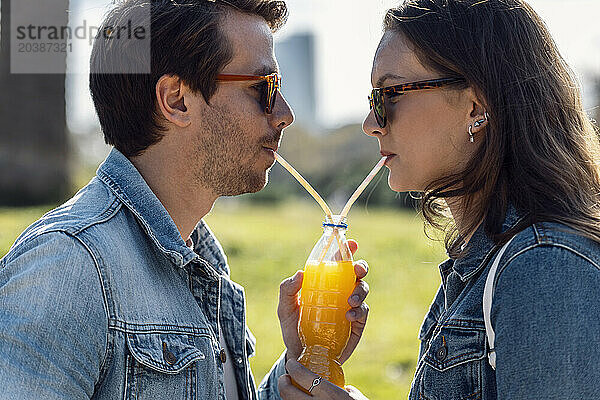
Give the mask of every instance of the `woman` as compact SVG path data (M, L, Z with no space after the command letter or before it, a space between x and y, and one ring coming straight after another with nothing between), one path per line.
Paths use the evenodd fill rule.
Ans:
M541 18L522 0L411 0L387 12L384 23L384 33L375 56L372 73L371 111L362 125L365 133L378 139L382 155L388 155L389 185L395 192L422 191L421 210L427 224L446 231L446 247L450 258L440 265L442 284L420 330L421 349L409 399L600 399L600 206L599 141L582 107L581 96L572 73L560 55ZM488 355L494 354L487 341L482 304L485 281L500 248L512 238L495 272L491 320L495 335L496 370L489 364ZM288 361L288 374L279 379L279 390L285 399L309 398L289 384L291 378L308 389L316 377L294 361ZM355 389L342 390L324 381L311 388L313 398L334 399L365 398Z

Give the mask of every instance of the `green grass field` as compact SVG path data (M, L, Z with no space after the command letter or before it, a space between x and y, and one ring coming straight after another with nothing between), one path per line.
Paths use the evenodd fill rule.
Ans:
M439 275L436 265L445 257L442 244L430 242L423 233L422 222L413 212L372 208L368 210L358 207L350 212L348 237L358 240L360 247L356 257L368 260L370 271L367 280L372 291L366 300L371 309L367 327L360 345L344 367L347 383L356 386L371 399L391 399L406 398L415 366L418 349L417 335L419 326L439 284ZM246 288L248 308L248 324L258 340L257 355L251 360L255 378L260 380L283 350L276 310L279 283L302 267L309 252L321 233L322 215L317 206L310 203L297 203L278 206L259 206L220 200L206 219L225 249L232 272L232 278ZM5 254L14 240L22 230L48 209L48 208L0 209L0 255Z

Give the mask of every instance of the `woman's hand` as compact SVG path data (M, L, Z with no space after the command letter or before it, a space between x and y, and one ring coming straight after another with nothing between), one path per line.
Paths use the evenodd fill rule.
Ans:
M295 275L283 281L280 286L278 313L284 343L287 349L287 359L296 359L300 356L302 349L298 331L300 308L298 293L302 287L303 271L297 271ZM351 323L351 335L346 346L339 359L340 363L344 363L350 356L360 341L366 322L369 310L368 306L364 301L369 292L369 285L361 279L368 274L368 264L363 260L354 262L354 270L357 277L355 288L347 302L352 308L346 313L346 317ZM348 240L350 251L354 254L358 248L357 241Z
M310 396L292 384L292 379L297 384L308 390L318 376L307 369L294 359L290 359L286 364L287 374L280 377L278 381L279 390L281 397L285 400L325 399L338 400L369 400L357 389L351 386L347 386L343 389L322 378L319 384L313 387Z

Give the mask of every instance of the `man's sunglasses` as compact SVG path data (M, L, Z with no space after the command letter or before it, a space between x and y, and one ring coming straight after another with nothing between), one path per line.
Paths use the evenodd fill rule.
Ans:
M392 94L398 95L402 95L410 91L434 89L455 83L461 82L465 82L465 78L441 78L437 79L420 81L385 87L372 89L371 95L368 97L371 109L374 110L374 114L378 125L383 129L387 123L387 118L385 106L385 96L388 96Z
M277 91L281 86L281 76L276 73L273 73L265 76L249 75L221 74L217 75L216 81L220 82L227 81L263 81L264 86L261 89L260 103L266 113L271 115L275 102Z

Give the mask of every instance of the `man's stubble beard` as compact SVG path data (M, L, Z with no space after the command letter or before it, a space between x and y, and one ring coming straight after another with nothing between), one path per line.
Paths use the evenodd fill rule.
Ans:
M257 171L255 166L262 151L260 143L247 142L247 135L242 128L241 122L232 117L230 112L215 107L212 115L206 117L203 129L199 136L195 150L195 160L204 160L203 164L198 167L194 172L196 180L199 185L210 189L218 196L234 196L246 193L255 193L264 188L268 180L267 171Z

